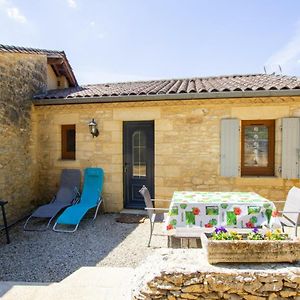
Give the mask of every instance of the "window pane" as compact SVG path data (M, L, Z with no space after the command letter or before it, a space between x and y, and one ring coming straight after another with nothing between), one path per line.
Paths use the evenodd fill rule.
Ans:
M145 177L146 175L146 160L145 162L146 156L146 144L145 146L146 140L145 135L143 132L139 131L135 131L132 136L132 154L133 168L132 172L134 177Z
M67 130L67 152L75 152L75 131L74 129L71 129Z
M268 150L269 136L268 127L264 125L252 125L250 126L245 126L244 131L245 129L244 144L244 166L249 167L268 167Z
M70 159L75 160L76 136L76 129L75 125L62 125L61 128L61 134L62 140L61 138L62 143L61 147L62 153L62 159Z

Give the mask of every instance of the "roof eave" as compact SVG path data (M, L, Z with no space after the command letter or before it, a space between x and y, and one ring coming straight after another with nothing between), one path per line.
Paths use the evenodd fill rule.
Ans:
M300 90L298 89L296 90L283 90L277 91L273 90L269 91L248 91L218 92L193 93L177 94L169 94L147 95L106 96L100 97L85 97L63 98L51 98L33 99L33 105L53 105L72 104L95 103L103 103L126 102L154 101L171 100L185 100L208 99L233 98L244 98L267 97L273 97L296 96L300 96Z
M78 84L74 73L64 53L61 55L55 55L51 56L47 55L47 63L53 67L55 71L57 65L61 66L63 68L64 72L63 72L67 79L69 83L70 87L74 87L78 86Z

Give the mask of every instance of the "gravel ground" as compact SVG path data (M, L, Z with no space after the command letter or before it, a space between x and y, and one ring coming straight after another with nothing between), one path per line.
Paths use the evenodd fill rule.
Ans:
M83 220L76 233L57 233L50 230L42 232L23 232L23 226L24 222L20 222L10 230L11 244L5 245L5 236L0 236L0 281L59 282L82 266L104 266L127 267L137 267L146 257L152 253L154 249L167 247L167 237L160 235L163 224L156 224L155 233L152 238L151 247L147 247L150 226L148 220L141 224L132 224L116 223L115 218L119 215L115 214L100 214L95 221L89 220Z

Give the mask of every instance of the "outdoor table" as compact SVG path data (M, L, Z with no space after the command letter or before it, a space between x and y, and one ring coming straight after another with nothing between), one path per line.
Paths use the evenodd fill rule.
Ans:
M10 242L9 234L8 230L8 226L6 217L5 208L4 206L9 202L0 200L0 204L2 212L3 222L5 224L3 224L6 235L7 244L11 243Z
M181 227L200 227L209 228L221 226L228 228L238 228L271 227L277 228L281 226L276 215L276 209L274 203L253 192L205 192L175 191L169 208L169 212L165 222L166 229L170 230Z

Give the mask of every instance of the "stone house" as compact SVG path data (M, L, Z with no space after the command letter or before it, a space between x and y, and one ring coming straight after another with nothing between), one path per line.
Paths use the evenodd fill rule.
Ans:
M268 74L235 75L197 78L99 84L79 86L64 53L56 72L48 57L53 51L8 47L0 48L0 76L8 83L0 85L1 117L1 152L0 171L1 197L6 199L23 214L37 204L48 200L55 191L61 169L70 168L102 167L105 171L104 202L106 212L115 212L127 208L139 208L144 205L138 191L142 184L147 185L155 198L171 199L174 190L233 191L254 191L271 200L283 200L291 186L299 185L300 125L300 80L296 77ZM20 117L17 122L13 117L7 121L5 110L17 106ZM90 133L88 124L93 118L97 124L99 136L93 137ZM55 82L63 76L62 84L55 86ZM55 79L49 84L50 76ZM16 69L17 74L10 74Z
M44 183L39 181L38 176L39 176L36 137L37 129L35 119L34 107L32 103L33 96L51 89L73 87L78 85L70 65L64 52L27 48L0 45L0 198L9 201L7 208L9 221L12 222L23 216L29 212L39 203L39 199L44 200L43 191L39 197L39 186Z

